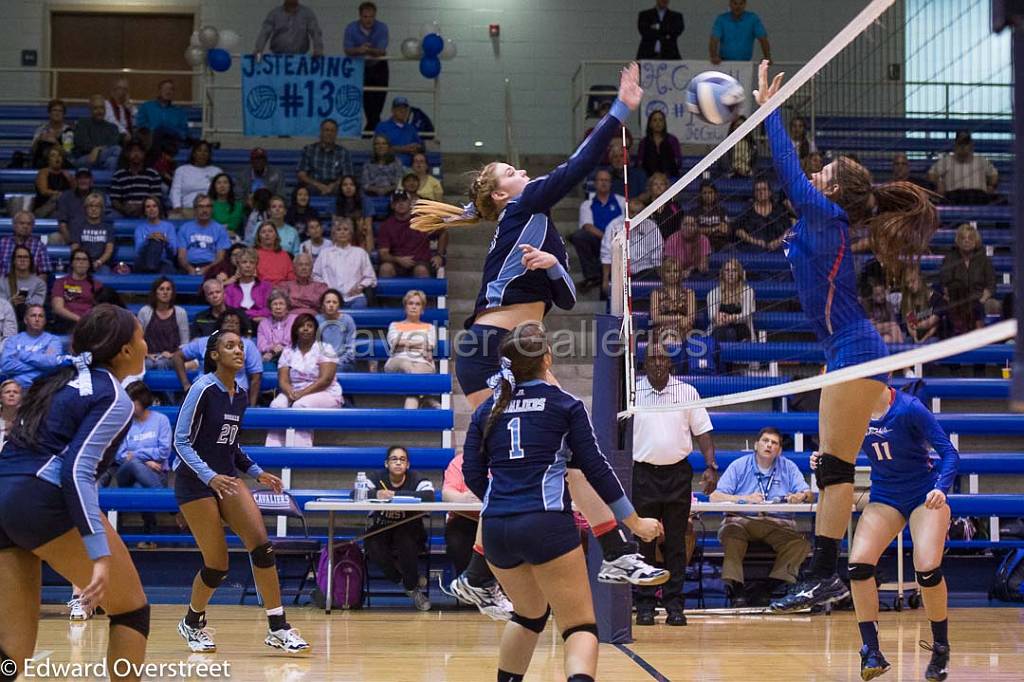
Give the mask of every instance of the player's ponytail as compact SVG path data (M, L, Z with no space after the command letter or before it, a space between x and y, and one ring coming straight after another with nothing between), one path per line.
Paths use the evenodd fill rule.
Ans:
M430 232L455 227L464 227L476 225L482 220L496 221L501 213L491 194L497 189L498 179L494 171L496 163L489 163L478 172L472 173L469 192L469 203L461 207L442 202L420 199L413 205L411 227L417 231Z
M500 372L492 377L489 383L495 391L494 402L483 431L482 441L486 451L486 441L489 434L508 406L515 392L515 385L522 382L543 377L547 370L545 359L550 352L545 332L541 324L534 322L525 322L515 327L502 342L500 353L502 363Z

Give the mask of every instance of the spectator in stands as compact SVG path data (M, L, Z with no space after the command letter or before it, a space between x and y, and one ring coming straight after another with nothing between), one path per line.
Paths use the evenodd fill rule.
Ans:
M306 224L311 217L316 217L317 213L310 203L311 197L309 189L307 187L299 185L293 190L290 202L283 222L293 226L297 230L300 240L305 237L306 231Z
M24 320L26 330L7 340L3 345L0 357L0 373L15 380L23 389L28 389L36 378L51 371L60 364L63 345L59 338L45 331L46 315L43 305L30 305L27 308Z
M434 325L421 319L427 304L426 294L420 290L409 290L403 298L404 320L389 323L387 335L390 356L384 367L385 373L402 373L417 374L436 373L433 355L437 345L437 332ZM417 409L423 396L407 396L405 400L405 409ZM436 401L430 400L431 406L437 407Z
M22 399L22 387L13 379L6 379L0 385L0 449L2 449L8 433L15 422Z
M300 243L299 253L296 257L296 261L299 256L305 254L311 256L311 262L316 258L323 249L329 247L329 242L325 241L323 225L320 218L316 216L311 216L306 223L306 232L308 239Z
M328 288L326 284L312 280L314 258L308 253L304 252L295 257L294 264L294 278L280 283L277 287L289 296L291 311L296 314L304 313L317 314L320 306L320 300Z
M209 307L197 315L191 329L191 338L208 337L220 328L224 314L229 312L238 315L240 320L240 332L243 337L249 337L252 333L250 320L245 312L239 308L229 307L225 302L225 291L224 286L218 279L210 279L203 282L202 292Z
M82 249L92 260L92 268L94 272L102 274L110 272L109 261L113 258L115 232L112 224L104 220L104 196L96 191L87 196L84 203L85 209L85 220L74 220L69 227L69 239L71 251Z
M277 54L306 54L312 45L314 57L322 56L324 52L322 34L315 12L308 7L299 4L298 0L284 0L283 5L275 7L266 15L255 43L254 51L257 62L261 59L268 43L271 52Z
M257 233L257 253L259 261L257 275L260 280L266 282L272 286L284 281L295 278L291 256L281 248L281 242L278 232L272 223L268 221L261 226Z
M1000 306L994 295L996 288L995 273L990 259L985 252L978 229L971 224L965 223L957 227L954 250L945 256L941 265L939 279L946 293L949 304L953 335L957 335L983 326L986 313L999 314Z
M158 93L156 99L145 102L139 108L135 123L136 129L146 129L151 137L151 146L160 149L164 140L169 139L181 144L188 140L189 136L187 114L185 110L173 104L175 89L174 81L170 79L164 79L158 85Z
M712 28L709 46L709 58L715 66L723 61L743 61L750 62L753 56L753 44L755 39L760 43L764 59L771 62L771 52L767 33L759 16L755 13L746 11L746 0L729 0L730 11L717 16Z
M760 177L753 182L753 196L750 206L740 215L735 224L735 235L737 239L737 246L743 251L776 251L780 249L784 238L793 223L792 217L783 205L775 201L768 180Z
M129 86L127 78L119 77L114 81L109 97L104 101L105 111L105 120L116 126L124 139L131 139L134 127L134 120L138 109L132 102L129 95Z
M388 140L393 152L401 163L405 166L410 166L412 162L412 155L423 151L424 147L417 130L409 123L410 107L408 99L403 96L395 96L392 102L392 116L388 119L382 121L375 126L373 134L383 136Z
M709 238L714 251L718 251L729 245L730 233L730 223L728 215L719 200L717 189L711 180L703 180L700 185L699 203L696 208L695 213L699 231Z
M51 291L51 300L55 318L53 328L58 333L69 333L76 322L95 306L97 292L102 288L102 284L93 280L92 259L86 251L78 248L72 250L68 275L54 282Z
M468 567L473 551L479 519L479 512L448 512L445 529L445 543L448 557L452 564L456 575L461 574ZM442 492L442 501L446 503L480 503L480 499L467 488L462 472L463 452L458 450L444 472Z
M72 155L76 166L105 169L114 172L121 152L122 135L116 125L105 120L106 110L106 103L102 95L97 94L90 97L89 103L91 116L79 120L75 127Z
M346 175L341 180L335 211L335 217L347 218L351 220L355 231L353 240L354 244L363 248L369 253L375 250L373 224L372 208L368 208L361 192L357 179L351 175Z
M655 110L648 117L645 136L641 141L639 149L639 165L649 175L656 173L663 173L671 178L679 176L679 161L681 157L681 152L678 139L667 130L667 122L664 112L660 110Z
M379 272L382 278L397 277L429 277L443 266L448 242L448 231L442 231L438 238L438 245L436 251L431 248L431 234L414 230L410 227L412 200L403 190L398 190L391 197L391 214L381 223L377 240L381 264Z
M401 162L397 160L392 152L387 138L381 135L375 135L372 142L373 148L371 159L363 166L361 174L360 185L364 194L371 197L388 196L398 188L404 173L404 169Z
M357 328L353 318L341 310L343 301L341 293L334 289L326 289L319 300L319 313L316 317L318 322L322 341L330 345L334 350L338 358L338 372L354 372L356 368L355 351L355 344L357 333Z
M213 220L224 226L228 231L229 237L242 239L245 217L245 204L240 198L236 198L234 183L230 175L226 173L219 173L209 182L208 193L213 202Z
M178 264L184 272L197 275L204 275L208 269L223 260L225 251L230 245L230 240L224 226L212 220L213 202L207 194L198 194L193 202L195 219L180 225L177 236Z
M948 203L966 205L991 203L999 181L997 168L986 158L975 154L972 138L969 131L963 130L957 133L954 144L953 153L942 157L928 170L928 178L934 185L938 194L943 195Z
M677 60L681 58L677 42L685 28L685 22L682 14L668 9L669 0L656 0L654 8L642 11L638 15L637 24L641 39L636 59Z
M251 197L251 203L252 209L249 214L245 225L243 241L247 244L255 243L255 238L256 232L261 224L270 218L270 211L269 209L270 201L275 195L271 194L268 188L262 188L255 191Z
M727 170L729 177L751 177L757 156L757 151L753 133L740 139L729 152ZM740 115L733 119L729 127L729 135L746 121L746 116Z
M276 362L283 350L292 346L292 326L297 314L290 312L291 302L286 292L275 288L268 296L268 304L270 311L270 317L264 319L259 323L257 331L257 347L261 353L264 362Z
M810 550L810 544L804 534L798 531L793 515L757 513L753 507L751 514L726 514L717 534L724 549L722 577L733 607L744 607L748 602L744 587L743 561L750 541L769 544L776 555L766 592L751 600L765 603L776 590L795 582L800 567ZM782 435L775 427L761 428L752 453L736 459L727 467L710 498L711 502L740 502L757 506L773 502L812 503L815 497L796 464L782 455Z
M36 193L32 205L35 216L43 218L51 216L55 212L58 200L63 192L71 188L73 184L73 179L70 173L64 169L64 156L62 151L59 147L51 146L46 154L46 165L37 172L35 180Z
M419 177L415 172L407 171L403 176L401 181L400 188L405 191L410 198L414 201L421 198L419 194L420 184Z
M221 314L219 332L239 334L244 350L245 362L236 375L236 384L248 393L250 406L256 406L259 396L263 370L261 356L254 342L248 337L242 327L246 314L230 309ZM177 350L173 359L175 370L183 387L183 391L187 393L191 386L186 370L186 363L197 361L201 371L209 336L201 336L190 341ZM216 281L209 280L207 285Z
M610 96L601 100L594 115L598 122L606 116L610 111L613 100ZM624 124L626 140L626 149L633 149L633 143L634 139L628 125ZM601 165L611 165L610 156L611 142L600 160ZM583 135L584 140L590 136L596 127L596 125L586 129ZM613 141L618 141L621 145L621 136L617 135ZM621 169L621 160L619 166Z
M705 276L708 271L708 259L712 251L711 243L707 236L700 233L695 216L687 215L683 219L681 229L665 240L663 251L665 258L675 258L682 270L682 278L687 279L694 275L699 276Z
M248 204L252 205L252 194L258 190L264 188L268 189L271 195L280 195L284 193L284 182L283 175L280 170L268 164L267 152L263 148L257 147L250 150L250 165L241 171L236 178L236 185L239 197L244 199Z
M383 511L371 514L370 531L383 531L367 538L365 544L368 558L382 569L388 579L401 583L418 610L427 611L431 606L429 599L422 591L418 557L426 542L426 535L422 520L414 520L399 524L406 519L407 513ZM434 501L434 489L431 481L410 469L410 458L407 450L400 446L393 446L388 449L384 468L370 479L375 489L372 494L376 499L389 500L399 493L419 497L424 501Z
M903 342L903 333L899 323L896 307L889 298L888 288L883 283L874 283L870 297L862 299L862 303L868 318L873 324L880 335L885 342L891 344Z
M649 217L658 225L664 239L668 240L670 236L679 230L683 219L683 214L681 209L674 199L670 199ZM639 197L648 204L654 201L668 190L670 185L668 177L662 173L656 173L649 176L646 187L646 192Z
M585 291L602 283L601 253L603 238L609 225L618 218L625 216L625 197L612 194L611 189L612 182L611 175L607 170L599 169L594 174L594 193L581 203L579 209L579 229L568 237L576 250L585 279L577 286L581 291Z
M683 271L679 262L674 257L665 257L662 263L661 272L661 286L651 291L650 315L653 339L660 343L685 343L687 336L693 327L697 311L694 291L684 286L682 275Z
M210 144L204 140L200 140L192 147L189 163L180 166L175 170L169 196L172 208L181 218L193 218L193 212L188 209L199 195L209 192L211 181L223 172L219 167L211 164L212 156Z
M438 179L431 174L427 155L422 152L418 152L412 155L411 165L412 171L416 173L419 178L420 184L418 193L421 198L436 201L442 201L444 194L444 190L442 185Z
M143 202L143 211L145 220L138 223L134 232L135 259L133 268L135 272L143 273L158 272L168 274L175 272L175 260L178 250L176 229L173 224L163 219L161 201L154 195L146 198Z
M12 266L15 247L24 247L30 251L35 274L45 275L51 272L52 268L49 256L45 246L40 239L32 234L35 223L35 217L30 211L22 211L16 212L12 218L12 235L0 237L0 268L4 275L10 274Z
M85 200L94 190L94 179L91 171L87 168L80 168L75 171L73 187L63 191L58 198L54 215L58 222L59 233L49 235L48 244L70 244L70 224L86 220Z
M125 218L135 218L144 217L143 203L146 198L155 196L159 197L162 193L162 179L157 171L144 165L145 149L139 140L132 140L126 144L120 168L114 172L110 190L110 196L113 209Z
M173 436L170 422L165 415L150 409L154 402L154 396L143 381L135 381L127 386L126 391L134 406L133 418L130 427L115 456L117 467L116 479L118 487L154 489L166 488ZM156 518L153 512L143 512L143 534L150 535L156 531ZM155 543L139 542L139 548L150 549L155 548Z
M259 225L257 229L267 222L271 223L275 228L280 238L281 247L288 255L293 256L298 253L300 241L298 232L295 227L286 222L287 207L285 200L282 196L272 196L268 204L267 219ZM255 244L256 235L254 235L251 244Z
M900 300L901 312L911 343L925 343L935 338L940 329L941 319L939 313L944 307L941 294L925 284L919 268L911 268L905 274Z
M793 116L789 122L788 131L791 140L798 153L799 157L802 162L809 155L818 151L814 141L810 136L807 126L806 118L802 116Z
M176 304L176 290L173 281L164 275L153 281L146 304L140 309L137 315L140 321L148 347L146 369L173 369L173 354L181 346L189 342L190 338L188 315L184 308Z
M639 223L631 224L630 232L629 259L630 273L634 281L660 279L659 271L663 260L663 240L660 231L652 219L645 219ZM606 228L601 242L600 253L602 272L601 287L602 295L606 297L610 292L610 281L613 253L612 244L617 234L625 229L624 216L620 215L611 221ZM639 213L644 207L643 202L633 197L629 203L631 216Z
M243 242L235 242L229 248L225 257L222 261L208 269L204 275L204 281L208 279L216 278L225 286L237 281L237 264L241 251L249 247Z
M351 220L342 218L335 221L331 228L332 247L321 252L314 265L313 279L325 283L329 288L338 290L343 296L343 308L367 308L365 290L376 286L377 279L367 253L364 249L352 245L353 224Z
M812 151L807 156L802 159L801 164L802 169L808 179L817 173L821 172L824 165L822 154L817 151Z
M307 186L321 195L331 195L337 192L340 178L344 175L351 175L353 171L349 152L337 142L338 124L332 119L325 119L320 126L320 141L304 147L298 169L297 177L300 183Z
M65 120L66 106L62 100L54 99L47 104L48 120L37 128L34 133L30 153L33 168L41 168L49 165L49 158L48 153L51 148L57 148L61 153L61 163L63 164L65 154L70 154L74 141L74 131L72 126Z
M159 147L152 147L147 157L146 165L153 168L160 175L163 192L168 193L173 183L173 178L177 168L176 158L178 151L178 144L176 140L168 138L161 142Z
M621 140L613 139L608 148L608 160L607 169L610 173L612 178L612 192L621 195L625 195L625 179L623 175L624 150ZM627 169L628 180L632 195L637 196L638 192L642 194L648 187L648 178L645 172L634 165L630 165Z
M387 60L377 59L386 55L389 38L388 25L376 20L377 7L373 2L363 2L358 7L359 19L347 25L344 35L344 51L347 56L364 58L364 86L387 87L389 83L389 72ZM363 91L363 108L366 118L366 130L374 130L380 121L380 117L386 98L386 91Z
M8 300L14 308L18 321L23 320L28 305L44 305L46 294L46 282L37 275L30 249L25 246L15 246L7 265L8 273L0 278L0 298ZM0 242L0 253L3 249Z
M257 275L259 258L256 249L248 248L240 253L238 261L238 280L224 288L225 303L229 306L243 310L254 323L271 316L268 306L268 298L273 286L268 282L259 280Z
M753 289L747 284L743 267L738 259L732 258L723 265L719 273L719 280L717 286L710 290L707 296L708 332L718 342L734 342L754 340L753 315L756 310L755 295Z
M15 336L18 332L18 327L17 314L11 302L5 298L0 298L0 348L6 340Z

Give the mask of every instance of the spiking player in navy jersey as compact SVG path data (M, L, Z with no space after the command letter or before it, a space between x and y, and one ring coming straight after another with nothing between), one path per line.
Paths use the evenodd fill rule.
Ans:
M546 381L552 359L543 328L536 322L516 326L502 344L500 372L493 380L494 394L475 411L465 441L463 471L467 486L483 501L481 520L486 558L511 599L514 611L500 642L498 682L521 682L540 632L544 630L549 613L553 610L565 644L565 674L571 682L593 682L597 663L597 630L580 539L572 515L566 476L569 467L580 469L618 519L647 541L662 533L660 522L637 516L617 477L597 445L590 418L580 400Z
M777 174L799 217L785 238L785 250L803 309L825 351L828 371L837 370L887 356L887 347L859 305L849 235L850 224L867 226L873 252L890 276L898 280L906 263L924 252L937 225L937 214L925 191L908 182L893 182L873 187L870 173L854 160L843 155L807 179L800 166L799 159L776 108L764 121ZM793 586L786 596L772 603L772 609L781 612L796 611L842 599L849 593L837 574L838 546L850 520L856 458L875 402L885 389L886 376L882 375L822 387L819 412L819 430L822 454L818 477L821 490L816 518L814 553L808 579ZM782 74L777 75L769 87L767 60L759 67L759 90L754 92L756 101L762 106L781 88Z

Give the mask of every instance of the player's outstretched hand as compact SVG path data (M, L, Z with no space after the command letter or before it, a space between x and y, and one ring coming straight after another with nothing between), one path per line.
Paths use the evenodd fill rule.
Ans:
M939 509L947 503L946 496L941 490L935 489L929 492L923 505L928 509Z
M620 84L618 93L618 97L631 111L638 108L642 99L644 92L639 83L639 66L637 62L632 62L623 68L620 77Z
M758 105L763 105L773 96L778 92L781 87L783 81L784 73L777 74L772 81L770 87L768 81L768 76L769 60L762 60L759 65L758 70L758 89L753 91L754 98Z

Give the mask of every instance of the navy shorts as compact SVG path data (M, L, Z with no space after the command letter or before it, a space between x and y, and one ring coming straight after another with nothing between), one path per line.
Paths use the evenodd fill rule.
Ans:
M536 512L494 517L483 516L483 540L485 556L488 562L499 568L512 569L524 563L532 565L542 564L562 556L580 546L580 533L571 512L547 512Z
M196 477L194 473L184 465L178 468L176 472L174 490L176 500L179 506L197 500L209 497L216 498L217 496L214 490Z
M0 550L15 547L27 550L33 550L59 537L75 527L67 508L65 499L59 487L34 476L26 475L0 476Z
M888 356L888 347L869 320L861 320L843 328L824 341L828 372ZM889 374L879 374L867 378L888 384Z
M463 391L466 395L488 388L487 380L499 371L500 346L511 330L488 325L473 324L469 329L458 335L455 350L457 359L455 365L456 376Z
M924 503L927 496L935 487L937 476L931 475L920 481L909 481L903 485L889 483L889 485L872 483L869 499L870 503L884 504L897 510L908 520L915 509Z

